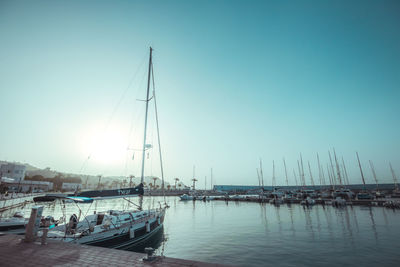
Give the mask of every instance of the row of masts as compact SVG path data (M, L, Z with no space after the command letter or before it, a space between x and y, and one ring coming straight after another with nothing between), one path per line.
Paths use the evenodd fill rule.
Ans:
M319 185L327 186L331 186L334 191L338 187L345 187L350 184L346 166L343 157L341 157L341 163L337 156L334 148L333 151L333 158L330 151L328 151L329 161L326 166L327 177L329 180L328 184L326 180L324 168L321 164L319 154L316 155L318 167L318 171ZM295 181L295 185L305 188L307 185L305 177L306 176L304 166L302 154L300 153L299 159L297 161L297 171L300 181L297 180L296 170L293 167L293 177ZM260 187L264 188L264 178L262 165L262 161L260 158L260 164L259 168L256 168L258 183ZM366 181L359 157L358 152L356 152L357 159L364 188L365 190ZM379 185L374 166L370 159L369 163L374 180L376 184L377 190L379 190ZM316 185L312 171L310 161L307 162L310 181L312 186ZM273 159L272 164L272 187L276 187L275 162ZM283 162L286 184L289 187L289 181L287 167L285 158L283 158ZM398 190L398 183L397 178L390 162L389 164L396 190Z

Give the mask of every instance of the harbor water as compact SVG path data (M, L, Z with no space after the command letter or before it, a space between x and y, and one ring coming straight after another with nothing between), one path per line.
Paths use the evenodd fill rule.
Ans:
M157 248L157 254L170 257L241 266L335 266L350 265L369 266L396 266L399 259L400 211L379 207L349 206L341 208L317 205L309 208L296 204L275 206L270 204L216 201L205 202L201 201L181 201L176 197L167 197L166 201L170 207L166 213L163 233L158 242L154 243ZM99 211L125 209L135 209L134 205L122 199L95 201L91 204L66 203L64 208L60 202L52 203L41 203L45 207L43 215L52 215L57 219L62 216L69 217L72 213L79 214L79 207L83 215ZM144 208L157 207L163 200L162 196L145 199ZM0 216L8 217L21 208L5 211ZM21 209L28 218L32 204L29 204ZM137 197L129 200L137 203Z

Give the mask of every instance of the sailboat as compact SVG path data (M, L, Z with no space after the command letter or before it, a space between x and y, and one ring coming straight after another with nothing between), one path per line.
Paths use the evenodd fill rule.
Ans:
M155 102L154 79L153 82L153 96L149 99L150 82L153 74L152 55L153 50L150 46L147 92L146 101L146 108L144 130L143 153L142 161L141 182L139 186L133 189L133 193L139 194L139 204L137 209L120 211L115 210L111 210L104 212L96 212L81 219L74 214L70 218L68 223L52 228L48 233L48 238L66 242L83 244L113 248L122 249L130 249L135 246L149 240L160 232L163 228L166 206L153 209L142 210L143 196L143 189L145 158L147 124L147 120L149 101L153 98ZM82 192L79 196L85 195L94 197L106 195L110 197L123 195L128 197L132 192L132 188L127 189L96 191ZM157 128L158 133L158 123L156 102L155 101ZM161 167L161 173L163 178L162 160L160 155ZM131 200L125 199L131 203Z
M358 152L356 152L358 162L362 179L363 183L363 190L357 194L357 199L360 200L369 200L373 198L373 196L369 193L366 190L365 185L366 185L364 176L361 165L359 158Z
M393 189L391 197L394 198L400 198L400 191L398 185L397 178L395 173L390 162L389 163L389 164L392 175L394 183L394 191Z

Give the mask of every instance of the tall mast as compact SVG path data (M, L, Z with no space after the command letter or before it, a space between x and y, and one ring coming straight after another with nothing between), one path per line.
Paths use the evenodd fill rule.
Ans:
M301 152L300 155L301 169L301 174L304 185L305 187L306 185L305 176L303 162Z
M276 186L275 175L275 170L274 159L273 162L273 168L272 183L272 187L275 187Z
M286 165L285 158L283 158L283 160L285 171L286 182L287 186L289 186L288 181L288 177Z
M261 157L260 160L260 172L261 182L262 188L264 191L264 182L263 177L262 164Z
M340 170L336 155L335 149L333 147L335 161L336 165L338 180L339 180L339 184L342 185L342 181L341 177Z
M311 169L309 160L308 162L309 171L310 175L311 183L313 187L315 186L313 178Z
M394 180L395 190L398 190L398 185L397 178L390 162L389 163L393 179Z
M145 117L144 132L143 148L142 157L142 161L141 180L142 185L144 181L144 176L145 156L146 142L147 126L148 106L149 100L150 102L149 97L150 84L151 78L150 80L151 75L152 63L152 53L153 49L150 47L149 65L148 70L148 81L147 88L146 101L145 99L146 105Z
M365 181L364 176L360 162L358 152L356 152L357 157L359 165L361 175L364 187L364 191L365 189Z
M260 188L261 186L260 176L258 168L256 168L257 175L259 186Z
M294 167L293 169L293 173L295 181L296 186L298 186L297 178L296 175Z
M323 185L326 186L327 185L326 182L325 177L324 170L323 166L321 166L322 178Z
M377 178L373 164L371 160L369 160L369 165L370 163L371 170L373 174L373 176L377 186L377 190L379 191L378 181Z
M298 169L299 175L300 183L304 190L304 184L302 178L301 171L300 167L299 160L297 160Z
M319 178L321 187L323 185L322 180L322 172L321 168L320 161L318 153L317 154L317 160L318 164Z
M331 173L329 168L329 164L327 162L326 168L327 166L327 172L330 184L331 185L333 190L334 190L333 179L332 181Z
M344 171L344 173L346 178L346 182L349 186L350 184L348 176L347 171L343 157L342 156L342 160Z
M331 165L331 178L333 189L335 189L336 180L335 175L335 173L333 165L332 158L329 150L328 152Z

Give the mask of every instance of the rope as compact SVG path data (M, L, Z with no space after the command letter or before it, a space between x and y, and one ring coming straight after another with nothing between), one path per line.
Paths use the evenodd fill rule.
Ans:
M109 117L107 122L102 132L106 132L117 110L125 97L126 94L133 83L134 79L135 80L138 73L145 61L145 57L146 59L145 55L142 60L131 79L126 88L123 92L117 103ZM93 149L92 149L82 165L79 171L81 174L84 168L87 164L91 157L93 153Z

